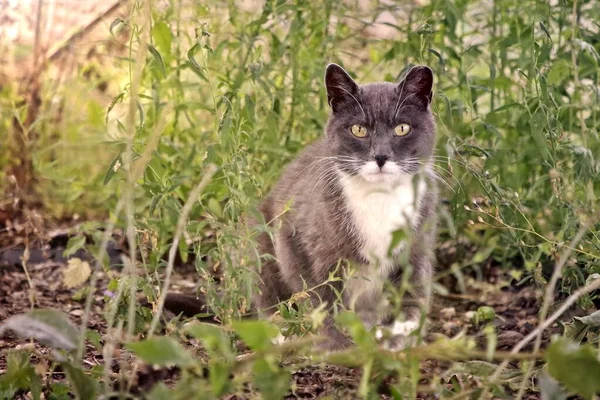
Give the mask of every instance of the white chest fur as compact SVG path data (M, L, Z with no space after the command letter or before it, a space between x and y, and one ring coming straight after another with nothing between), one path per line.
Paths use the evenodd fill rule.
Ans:
M352 217L353 224L363 244L362 255L373 264L382 266L392 261L387 256L393 232L402 229L409 229L418 222L419 215L418 210L420 201L426 185L421 179L414 183L409 175L392 184L388 182L369 182L357 177L351 177L347 175L341 175L341 181L348 209ZM396 250L402 250L401 244Z
M361 267L346 283L346 297L352 305L357 301L371 303L379 300L383 282L388 276L394 265L394 257L406 247L406 243L400 243L390 258L388 254L393 232L402 229L410 229L418 222L419 214L419 204L425 189L425 184L423 180L418 178L416 184L410 176L404 176L392 182L369 182L359 177L351 177L345 174L340 174L340 181L342 185L347 207L352 219L352 224L362 244L361 252L364 258L369 260L369 264ZM361 308L373 308L374 304L363 304Z

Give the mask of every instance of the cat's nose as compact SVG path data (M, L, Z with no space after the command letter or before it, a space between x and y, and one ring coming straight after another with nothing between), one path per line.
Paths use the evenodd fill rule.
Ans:
M378 166L381 168L385 165L386 161L390 158L386 155L375 155L374 158Z

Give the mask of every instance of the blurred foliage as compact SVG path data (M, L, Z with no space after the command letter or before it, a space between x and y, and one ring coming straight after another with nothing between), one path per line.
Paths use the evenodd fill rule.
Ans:
M585 284L592 274L600 273L599 205L600 187L599 86L600 10L593 1L559 0L551 3L533 0L400 2L392 6L373 2L371 11L359 10L354 2L270 0L253 12L232 1L191 2L171 0L151 8L151 30L147 31L145 2L135 2L129 17L113 21L106 33L111 39L96 48L93 56L79 62L74 75L53 79L52 67L41 78L42 105L34 123L27 128L36 181L36 197L48 218L63 218L78 213L87 218L110 218L119 228L132 228L148 276L114 280L109 289L118 295L110 301L109 328L131 315L119 301L133 301L129 289L140 290L153 301L156 272L164 272L166 256L185 202L210 163L220 169L192 209L178 253L182 261L192 260L221 320L229 321L247 312L252 285L252 262L257 248L243 224L287 163L307 144L322 134L328 111L323 84L324 67L330 62L340 63L360 82L396 79L411 64L427 64L435 71L436 87L433 109L438 121L437 171L444 177L439 241L457 249L453 259L440 261L461 283L463 273L499 264L513 275L515 282L544 286L560 257L570 251L559 288L565 296ZM358 391L364 398L374 397L379 382L394 371L404 378L392 391L395 399L417 390L419 357L408 355L400 361L369 352L371 336L359 335L367 342L351 355L366 375ZM225 332L207 327L191 334L201 339L209 351L211 373L205 383L184 372L177 389L182 396L205 384L207 399L236 389L226 377L237 371ZM17 123L27 119L15 82L2 82L0 89L0 141L14 148ZM289 377L271 355L252 359L253 383L267 398L277 398L288 389ZM309 310L300 298L280 307L288 333L303 333L323 319L318 310ZM270 353L271 326L259 324L240 336L254 351ZM575 392L590 394L590 385L579 389L580 380L564 380L563 363L551 365L550 374ZM393 40L373 37L375 16L390 11L397 21L377 28L393 33ZM142 358L164 342L153 339L129 347ZM161 362L188 360L174 342L168 341L173 354L160 358ZM579 305L592 313L596 294L582 296ZM596 325L587 325L583 334L571 333L572 338L593 337ZM7 168L16 161L4 151L0 153L0 166ZM127 174L140 164L142 173L132 186ZM569 354L556 344L550 357L568 359ZM131 190L134 207L129 214L121 205ZM144 331L142 320L150 316L137 312L135 332ZM144 61L138 86L135 82L136 59ZM165 386L157 386L150 398L165 398ZM149 32L147 52L139 53L141 40ZM5 193L16 191L8 179L0 184ZM584 230L581 240L572 242L580 228ZM585 362L593 362L585 347ZM360 332L349 316L345 321ZM464 342L451 345L468 350ZM481 322L494 312L487 309ZM32 378L28 371L19 382Z

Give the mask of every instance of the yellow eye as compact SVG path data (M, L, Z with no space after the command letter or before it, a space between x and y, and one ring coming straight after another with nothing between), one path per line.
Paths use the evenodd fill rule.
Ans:
M356 125L352 125L351 130L352 134L357 137L362 138L366 137L367 133L367 129L361 125L355 124Z
M404 136L408 134L411 130L411 126L408 124L404 124L406 123L398 125L394 130L396 136Z

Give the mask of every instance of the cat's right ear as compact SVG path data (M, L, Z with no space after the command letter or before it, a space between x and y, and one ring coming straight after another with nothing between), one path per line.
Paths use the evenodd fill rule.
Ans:
M433 72L428 66L414 66L409 70L404 79L397 87L401 94L405 92L408 94L414 95L416 100L420 101L423 106L426 107L431 103L433 92L432 93L433 79Z
M337 110L337 105L340 104L340 100L343 100L349 97L354 97L358 92L359 87L349 75L341 66L332 63L327 66L325 76L325 82L327 91L328 103L334 112Z

